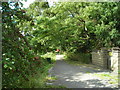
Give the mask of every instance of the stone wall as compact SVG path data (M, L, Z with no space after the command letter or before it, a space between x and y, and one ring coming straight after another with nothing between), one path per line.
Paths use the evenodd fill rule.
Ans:
M94 50L92 53L92 62L93 64L103 68L106 69L110 69L114 71L118 71L118 60L120 63L120 48L115 47L113 48L108 50L107 48L102 48L99 50Z
M94 50L92 53L92 63L96 65L106 69L107 67L107 59L106 61L107 57L107 49L106 48L102 48L99 50Z

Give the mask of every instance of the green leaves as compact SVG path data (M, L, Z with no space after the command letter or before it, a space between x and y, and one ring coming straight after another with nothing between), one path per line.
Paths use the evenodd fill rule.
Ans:
M37 16L36 19L37 23L35 27L36 27L36 31L33 31L35 35L35 32L38 32L34 38L45 47L49 47L47 48L54 46L54 48L59 47L64 48L64 50L72 47L75 47L76 49L80 47L86 47L89 41L89 45L91 45L86 49L93 47L97 48L98 47L116 45L114 44L108 44L112 42L111 39L116 38L117 36L116 32L115 34L116 28L116 23L118 23L115 19L116 14L114 14L119 12L117 12L118 6L117 8L117 3L94 3L96 2L90 3L81 3L83 2L78 3L74 2L74 3L69 2L61 3L63 2L56 4L56 6L54 7L48 8L44 8L43 13L42 12L41 16ZM99 45L97 46L95 45L99 43ZM110 7L113 6L112 8Z
M106 46L106 47L119 46L120 44L120 32L119 27L120 29L120 22L119 24L120 18L120 3L114 2L104 3L106 2L90 2L92 3L86 2L60 2L55 5L56 6L50 7L48 6L48 2L36 2L30 5L30 7L26 9L21 9L20 7L20 3L15 3L14 5L13 3L14 9L8 6L13 4L4 2L2 7L3 9L3 13L2 17L3 21L3 33L2 31L3 37L3 72L5 75L3 80L4 86L9 87L13 87L13 85L9 84L15 82L13 76L13 72L16 72L15 76L20 74L20 77L14 78L19 80L15 80L19 82L21 77L28 81L27 76L35 71L33 67L37 67L35 61L34 63L33 57L36 55L43 54L47 52L52 51L58 48L64 51L75 52L88 52L92 50L94 48L98 48ZM44 63L46 62L41 62ZM28 75L23 75L26 74Z
M31 42L30 44L31 37L34 35L31 35L31 29L33 29L31 23L35 23L34 22L31 17L25 14L25 12L23 12L19 6L19 3L13 3L14 8L12 9L10 6L11 3L5 2L3 2L2 5L3 12L2 16L3 24L3 32L2 30L3 39L2 37L3 43L2 42L3 46L2 45L3 50L2 53L3 53L2 57L3 75L3 88L11 88L20 87L19 83L18 81L22 80L20 79L28 80L28 78L27 76L32 74L36 72L37 71L33 69L37 67L39 67L38 66L34 60L34 56L36 55L35 50L35 49L31 47ZM22 77L17 77L20 76Z

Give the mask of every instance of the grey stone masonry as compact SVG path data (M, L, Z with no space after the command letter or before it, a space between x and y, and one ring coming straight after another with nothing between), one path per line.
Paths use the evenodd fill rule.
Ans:
M107 65L107 60L106 62L107 57L105 56L107 56L107 52L106 48L102 48L99 50L94 50L92 53L92 63L96 65L106 69L107 68L106 63Z
M103 68L106 69L110 69L117 72L118 71L118 67L120 71L120 67L117 65L120 65L120 48L116 47L114 47L110 49L104 48L99 49L101 50L93 50L92 55L92 62L93 64Z

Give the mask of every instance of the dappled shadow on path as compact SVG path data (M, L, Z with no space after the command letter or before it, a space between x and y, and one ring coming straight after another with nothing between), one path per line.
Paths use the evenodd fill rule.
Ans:
M95 70L87 67L79 66L72 65L65 62L61 60L58 60L52 70L51 73L52 76L55 76L59 79L52 83L55 85L63 85L69 88L101 88L99 87L104 88L111 88L111 84L110 86L107 81L103 80L102 80L99 78L92 75L95 73L110 73L109 71L105 70Z

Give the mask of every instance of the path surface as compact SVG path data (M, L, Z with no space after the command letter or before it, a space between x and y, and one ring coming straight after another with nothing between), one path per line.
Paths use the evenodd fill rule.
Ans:
M51 83L54 85L62 85L67 87L68 88L90 88L105 87L109 87L107 88L115 87L115 85L110 84L109 85L107 80L103 80L98 77L92 75L95 73L110 73L110 72L103 70L105 71L96 70L88 67L82 66L78 66L66 63L66 62L62 60L63 56L61 55L57 55L56 60L57 58L57 60L54 66L50 71L51 76L53 76L58 77L56 78L58 79Z

